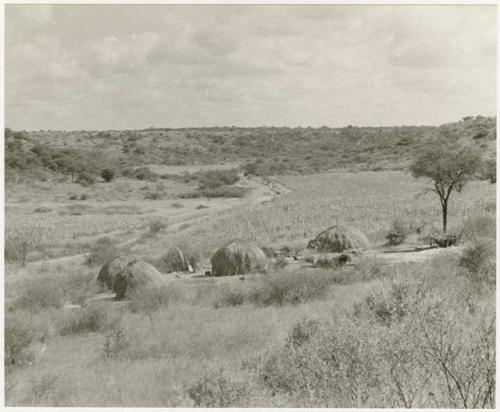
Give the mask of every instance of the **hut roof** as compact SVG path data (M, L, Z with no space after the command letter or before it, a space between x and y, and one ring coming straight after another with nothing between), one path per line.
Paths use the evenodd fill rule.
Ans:
M182 251L182 249L178 247L172 247L159 259L159 263L160 269L167 273L176 272L190 272L190 267L192 267L190 264L188 255Z
M212 273L215 276L227 276L262 271L266 271L268 263L267 259L263 251L255 245L245 242L239 238L216 251L211 259Z
M371 249L371 245L367 237L360 230L343 225L335 225L318 234L313 241L309 242L308 248L323 252L341 252L352 249L365 250Z
M134 259L123 255L119 255L111 259L102 266L97 277L97 283L102 287L106 286L109 290L113 290L113 286L116 275L122 271L126 266L129 263Z
M139 288L154 288L162 286L164 283L161 273L155 268L147 262L139 260L134 260L125 256L119 256L103 266L98 276L98 282L104 283L110 289L116 293L116 299L121 299L127 295L131 295Z

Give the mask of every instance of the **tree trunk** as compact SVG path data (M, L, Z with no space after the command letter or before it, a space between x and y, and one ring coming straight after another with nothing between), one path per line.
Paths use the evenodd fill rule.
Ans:
M443 223L443 232L446 233L447 231L447 200L445 200L442 204Z

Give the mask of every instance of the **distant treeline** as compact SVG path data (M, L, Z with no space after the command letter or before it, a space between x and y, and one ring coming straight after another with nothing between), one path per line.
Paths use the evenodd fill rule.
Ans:
M202 164L239 163L246 174L271 175L290 173L306 174L341 168L371 169L403 169L433 140L445 140L478 147L483 152L485 159L495 159L496 117L468 116L458 122L438 126L360 127L350 126L342 128L305 128L271 127L247 128L231 127L195 128L174 129L170 128L150 128L142 130L108 131L44 131L22 132L6 129L5 134L6 149L5 154L7 175L21 173L33 168L40 168L69 175L75 180L80 173L98 174L105 168L111 168L119 173L132 174L131 168L153 164L181 165Z

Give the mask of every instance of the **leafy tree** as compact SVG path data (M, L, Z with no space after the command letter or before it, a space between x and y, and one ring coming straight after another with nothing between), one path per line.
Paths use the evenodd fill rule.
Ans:
M108 182L112 181L115 175L115 171L109 168L106 168L101 171L101 177L107 182Z
M443 227L443 232L447 232L447 220L448 204L450 196L454 189L459 194L465 185L480 169L482 163L480 155L476 151L469 147L452 146L445 143L435 143L427 148L423 154L411 165L410 170L415 178L425 177L431 179L432 187L427 189L434 192L439 196L442 209Z

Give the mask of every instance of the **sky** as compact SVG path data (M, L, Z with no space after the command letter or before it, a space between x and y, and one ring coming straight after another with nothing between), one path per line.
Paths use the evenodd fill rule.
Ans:
M423 6L259 5L7 5L5 16L5 125L16 130L140 129L150 127L259 126L320 127L414 125L436 125L459 120L463 115L496 115L496 6Z

